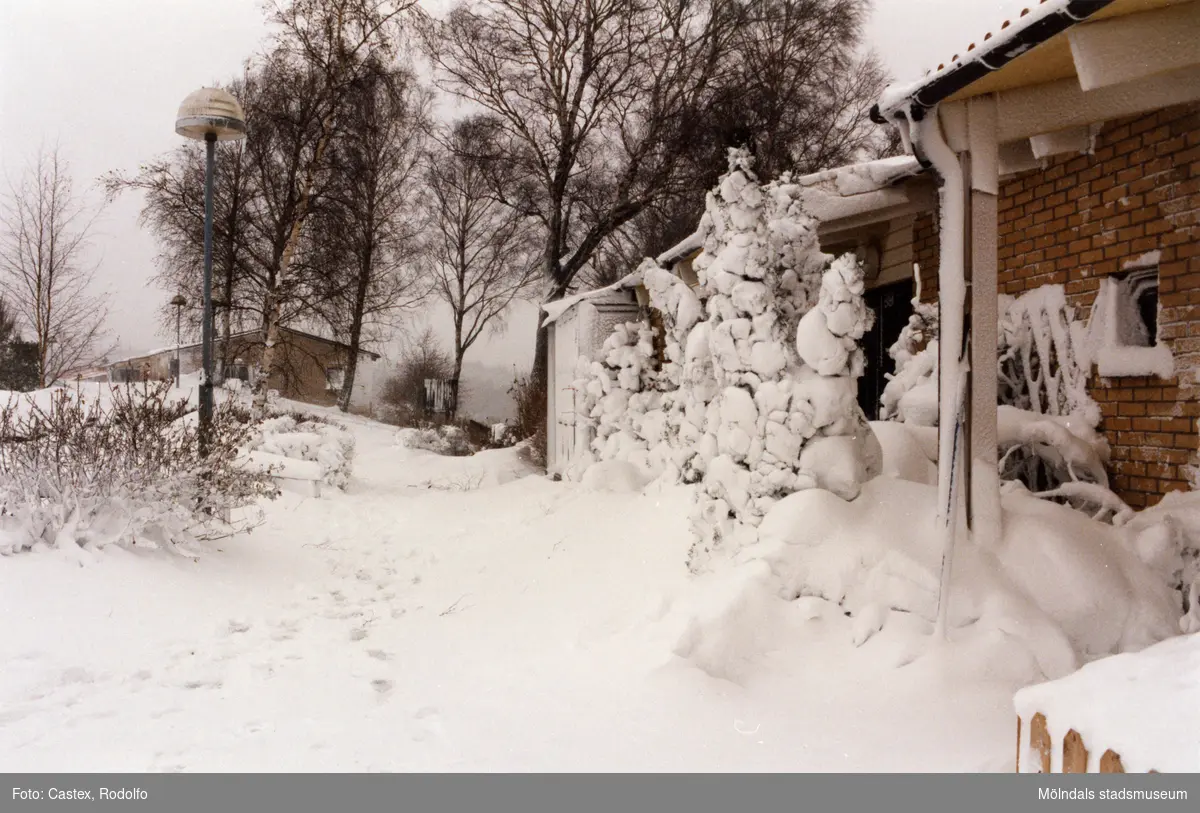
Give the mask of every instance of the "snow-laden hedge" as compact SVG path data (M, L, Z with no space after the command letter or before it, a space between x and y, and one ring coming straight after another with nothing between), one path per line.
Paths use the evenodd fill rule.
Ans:
M67 550L98 549L110 545L190 551L192 542L248 528L256 518L241 512L235 518L231 512L277 493L268 476L242 469L236 462L251 430L232 403L219 405L214 416L212 441L207 455L202 455L195 420L186 420L187 400L172 398L169 383L106 388L96 398L72 389L56 388L12 397L0 410L0 553L14 553L45 545Z
M316 462L320 468L322 483L342 489L346 487L352 472L355 449L354 437L348 430L330 422L302 416L285 415L266 419L259 424L251 437L243 446L244 451L266 453L291 459Z
M446 424L439 427L417 428L407 427L397 431L395 438L397 444L406 448L429 451L444 456L466 456L474 453L466 434L460 427L450 424Z
M820 251L816 221L803 211L802 188L786 178L762 185L751 169L752 157L743 150L732 150L729 170L708 198L700 229L704 251L694 263L700 284L698 290L647 260L637 271L660 323L633 322L618 326L575 384L587 394L584 409L591 419L595 437L583 468L597 461L628 461L651 475L699 485L693 528L697 537L692 564L699 567L717 549L731 553L754 537L754 528L774 503L797 490L824 487L850 500L879 467L879 447L856 401L857 382L865 363L857 345L874 317L863 301L863 272L852 254L836 259Z

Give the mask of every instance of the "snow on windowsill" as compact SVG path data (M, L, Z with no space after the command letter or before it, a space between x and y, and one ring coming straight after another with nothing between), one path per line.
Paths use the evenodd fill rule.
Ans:
M1042 712L1056 747L1052 748L1055 764L1061 765L1061 740L1071 728L1080 734L1089 753L1089 770L1095 771L1101 756L1108 748L1119 754L1126 772L1200 772L1200 750L1196 746L1200 717L1200 633L1168 639L1137 653L1120 654L1098 660L1063 678L1023 689L1015 695L1016 712L1027 724L1034 714ZM1022 756L1021 765L1034 768L1032 759Z
M1095 359L1098 374L1102 377L1131 377L1154 376L1165 379L1173 378L1175 371L1173 357L1169 348L1162 344L1151 347L1111 346L1098 348Z

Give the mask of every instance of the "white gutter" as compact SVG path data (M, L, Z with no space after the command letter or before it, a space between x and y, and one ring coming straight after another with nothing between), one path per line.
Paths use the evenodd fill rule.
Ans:
M943 535L943 555L935 636L945 639L946 633L953 553L958 526L965 434L962 424L968 368L964 323L966 296L965 262L966 194L963 169L958 156L944 140L936 109L917 122L907 121L915 154L929 163L940 178L939 264L938 275L939 326L938 529Z

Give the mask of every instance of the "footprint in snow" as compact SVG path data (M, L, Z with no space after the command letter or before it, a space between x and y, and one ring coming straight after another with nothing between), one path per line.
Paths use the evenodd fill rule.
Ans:
M202 679L196 680L188 681L183 684L183 688L191 690L202 689L220 689L223 685L222 681L215 679Z
M394 685L391 680L383 679L376 679L371 681L371 685L375 692L382 695L388 693L392 690Z
M434 739L444 739L444 730L441 723L440 710L433 706L424 706L416 711L413 715L413 719L416 724L412 739L417 742L424 742Z
M235 620L229 620L227 628L227 634L233 635L248 632L251 628L250 624L248 623Z
M371 658L382 661L387 661L391 659L391 654L382 650L374 649L370 649L365 653Z
M360 628L351 630L349 636L350 640L356 642L364 639L368 636L367 630Z

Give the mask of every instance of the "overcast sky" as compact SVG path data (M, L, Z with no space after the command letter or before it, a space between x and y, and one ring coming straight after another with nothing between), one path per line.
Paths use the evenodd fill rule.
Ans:
M71 164L78 189L100 202L94 181L108 170L136 171L140 164L180 143L172 128L178 104L191 90L236 75L244 59L258 49L266 33L259 0L0 0L0 177L16 177L41 144L57 143ZM867 37L897 80L914 79L1020 11L1022 0L877 0ZM157 334L155 309L171 295L151 286L155 241L136 224L141 200L126 196L106 208L93 241L98 281L113 294L110 331L122 351L140 351L172 341ZM530 305L514 314L509 332L478 351L477 359L508 365L530 360L535 309Z

